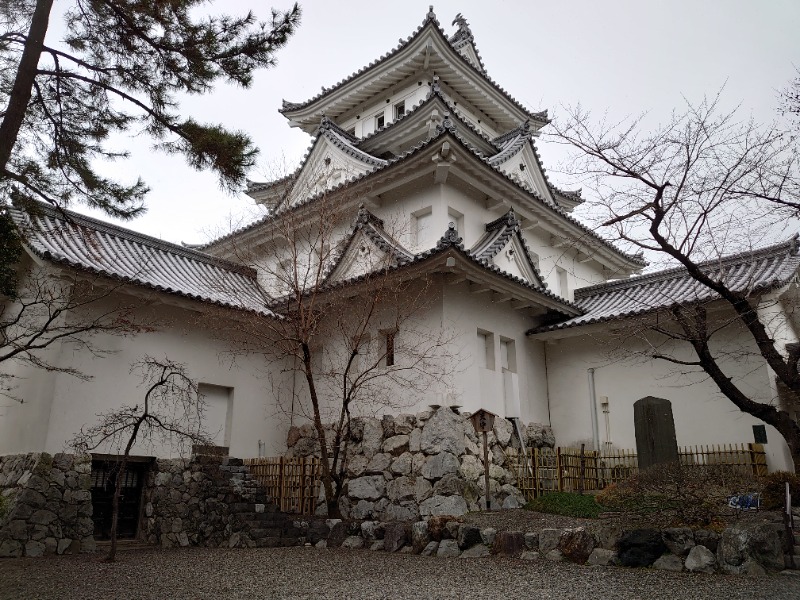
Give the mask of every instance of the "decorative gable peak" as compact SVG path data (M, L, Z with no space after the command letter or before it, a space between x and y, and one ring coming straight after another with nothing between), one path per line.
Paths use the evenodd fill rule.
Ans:
M474 37L467 21L463 16L462 13L458 13L451 24L458 26L457 31L448 40L456 51L457 51L477 69L485 74L485 69L474 42Z

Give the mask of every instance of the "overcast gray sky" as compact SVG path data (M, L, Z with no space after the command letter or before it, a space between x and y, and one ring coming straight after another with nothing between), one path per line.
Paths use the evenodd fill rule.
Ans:
M789 82L800 65L800 3L796 0L749 1L741 0L581 0L473 1L439 0L433 7L446 32L453 33L452 21L458 11L467 18L489 75L525 106L558 112L560 106L580 103L598 115L607 110L613 118L647 112L653 123L664 119L687 98L695 102L724 88L724 103L730 107L740 104L743 114L764 122L777 118L777 92ZM294 128L277 112L282 100L304 101L389 51L418 27L427 13L429 0L397 2L307 0L301 3L304 11L301 27L278 56L278 67L258 73L250 90L220 87L213 95L185 98L182 109L200 119L248 131L262 152L259 167L251 173L251 179L263 180L294 169L310 145L310 137ZM124 141L133 158L108 166L109 171L128 181L140 174L151 187L147 214L124 226L174 242L203 242L253 214L250 198L221 193L212 174L192 171L180 158L152 152L145 137ZM267 17L270 4L229 0L215 3L216 9L237 12L250 9ZM555 182L564 181L555 170L561 150L540 143L544 162Z

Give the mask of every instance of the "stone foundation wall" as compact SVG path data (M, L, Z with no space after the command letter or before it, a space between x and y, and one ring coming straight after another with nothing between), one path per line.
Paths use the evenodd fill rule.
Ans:
M382 418L353 418L346 462L348 481L340 501L340 511L345 518L385 521L412 521L434 515L459 515L484 508L485 487L482 443L475 433L468 414L458 414L446 406L435 411L425 411L415 415L386 416ZM506 469L506 449L512 446L519 448L519 441L509 420L496 418L493 432L488 434L490 486L489 494L492 508L516 508L524 504L524 498L515 485L515 474ZM319 449L316 430L309 424L290 429L287 441L288 456L318 455ZM554 446L555 441L549 428L534 424L524 428L523 437L527 446Z
M734 574L756 576L785 569L782 547L783 525L778 522L756 522L735 524L720 533L710 530L694 530L686 528L626 530L617 523L598 523L588 527L558 529L548 528L537 531L497 531L490 527L481 528L455 516L439 516L412 523L387 523L372 521L314 520L300 523L306 543L321 548L342 548L419 554L426 556L476 558L498 555L528 560L570 561L579 564L654 568L660 570Z
M0 514L0 557L39 556L46 554L58 554L94 551L91 493L91 457L62 454L33 453L18 455L0 456L0 495L2 499Z
M169 547L176 546L239 547L286 546L300 544L300 532L294 528L293 522L274 505L240 459L205 456L200 456L190 461L181 459L156 461L147 478L143 496L143 519L141 525L142 537L149 543Z

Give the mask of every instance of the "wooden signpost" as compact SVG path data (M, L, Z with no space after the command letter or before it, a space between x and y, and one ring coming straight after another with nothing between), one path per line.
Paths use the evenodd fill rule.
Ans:
M488 448L487 439L487 433L493 430L494 419L497 415L484 409L478 409L470 418L476 433L482 433L484 462L485 490L485 510L490 512L490 497Z

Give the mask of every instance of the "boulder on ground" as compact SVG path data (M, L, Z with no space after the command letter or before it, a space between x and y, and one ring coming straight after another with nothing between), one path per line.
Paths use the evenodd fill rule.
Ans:
M492 550L494 554L511 557L518 557L522 552L526 550L524 536L523 532L517 531L504 531L496 534Z
M623 534L618 542L618 556L621 565L632 567L643 567L652 565L667 549L662 539L660 531L649 529L637 529Z

